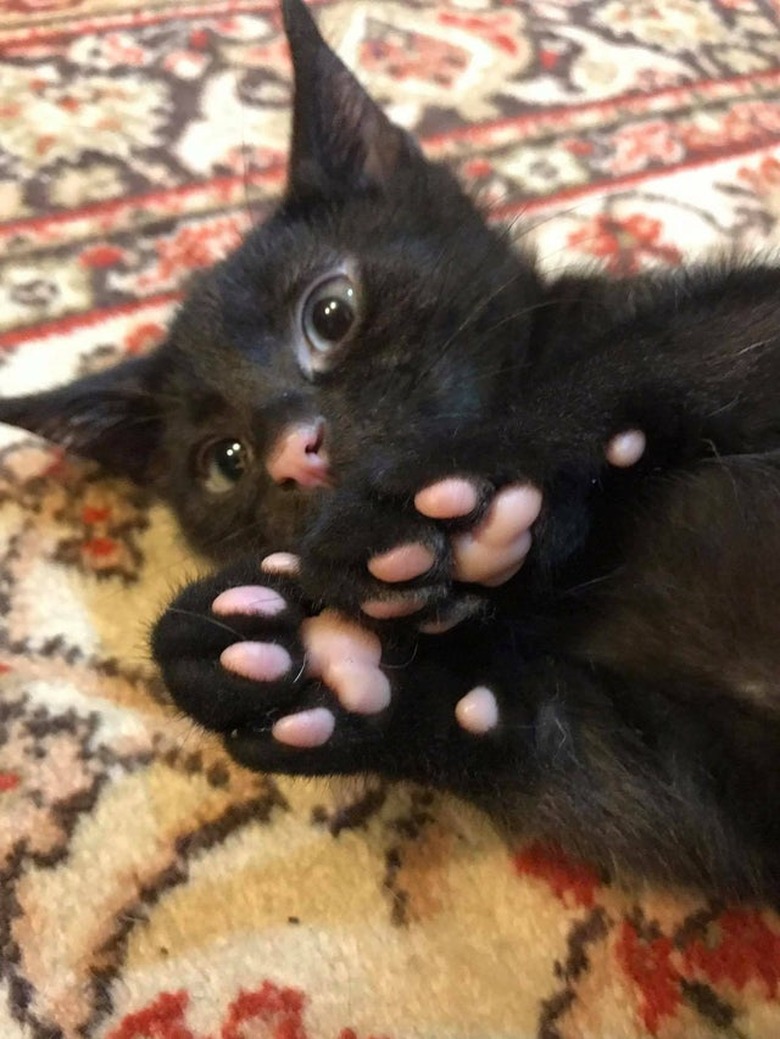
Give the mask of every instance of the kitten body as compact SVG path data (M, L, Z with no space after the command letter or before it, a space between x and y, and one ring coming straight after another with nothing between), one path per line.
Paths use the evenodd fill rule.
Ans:
M759 262L715 265L621 282L571 275L543 285L532 260L485 223L447 170L426 162L406 134L390 123L324 43L299 0L283 3L297 79L289 186L277 212L192 290L165 343L150 355L48 393L0 401L0 418L43 433L149 484L173 506L189 538L226 567L184 591L154 629L153 649L177 706L223 737L230 752L249 767L307 774L367 771L432 783L474 800L508 826L554 840L606 868L746 896L776 897L780 880L780 620L780 268ZM403 622L381 626L394 701L379 717L348 715L319 680L283 678L263 689L218 667L219 655L235 637L279 642L291 653L293 677L304 667L299 622L326 603L357 615L360 602L388 593L365 569L371 556L409 540L426 543L437 559L430 572L400 588L426 600L420 619L466 617L450 634L427 638ZM517 479L535 482L546 499L527 564L507 586L491 591L452 582L449 534L478 520L494 489ZM265 579L284 595L288 608L275 618L232 617L229 626L213 624L209 606L218 592L237 583L257 583L260 552L290 549L302 555L301 577ZM481 479L481 504L455 526L430 521L413 510L414 492L451 473ZM326 745L305 750L280 745L269 732L280 715L327 704L338 721ZM477 684L493 690L501 713L496 730L479 739L457 727L453 705ZM607 439L625 428L642 428L649 444L643 460L630 471L610 471L602 458Z

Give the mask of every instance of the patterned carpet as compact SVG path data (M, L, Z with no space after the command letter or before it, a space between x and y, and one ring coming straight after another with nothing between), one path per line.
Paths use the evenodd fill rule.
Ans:
M166 514L137 490L4 427L0 453L0 866L0 1038L19 1039L762 1039L780 1037L780 919L767 912L711 905L689 894L619 891L551 850L530 846L509 851L481 819L455 802L417 790L281 781L240 772L211 742L163 708L145 653L145 628L172 588L196 567ZM523 216L549 269L581 261L627 272L719 247L767 245L780 231L780 9L777 0L322 0L316 5L326 33L396 119L419 132L430 155L450 159L502 221ZM188 271L224 255L282 184L289 108L289 70L275 0L7 0L0 7L0 388L5 393L52 384L158 341Z

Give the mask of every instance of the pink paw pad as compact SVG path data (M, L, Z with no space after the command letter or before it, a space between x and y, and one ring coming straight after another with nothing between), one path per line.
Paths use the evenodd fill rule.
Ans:
M468 481L457 477L450 477L442 480L425 488L415 496L415 506L419 512L433 519L449 519L467 515L476 508L478 497L477 489Z
M220 662L224 668L245 678L255 681L273 681L282 677L291 668L291 658L284 648L273 643L251 642L237 642L225 649L220 656Z
M407 597L390 600L373 600L362 604L361 609L368 616L376 620L395 619L409 616L419 611L424 605L423 599L417 597L405 598Z
M336 693L341 704L346 710L360 714L373 714L381 712L389 705L391 698L391 690L389 680L377 667L360 661L342 661L333 664L326 670L326 680Z
M486 587L497 587L505 583L520 570L532 545L532 534L528 530L523 533L509 546L509 550L516 561L512 563L505 569L489 577L484 578L482 582Z
M646 449L647 443L645 434L638 430L628 430L614 437L607 446L606 453L607 460L615 467L626 468L636 464L642 457Z
M286 716L278 720L272 728L272 735L279 742L289 746L300 748L312 748L320 746L327 742L335 729L335 716L325 708L314 708L294 714Z
M265 557L261 563L261 569L267 573L274 573L294 575L298 573L300 568L299 557L293 554L284 552L277 552Z
M378 579L389 582L401 582L413 579L427 572L432 566L435 561L433 553L424 544L413 543L401 545L371 559L368 565L369 572Z
M321 678L334 692L345 709L362 714L378 713L388 706L391 696L389 681L380 669L381 643L376 634L360 628L333 611L326 611L317 616L304 621L301 630L306 648L308 673Z
M480 686L473 689L458 701L455 710L455 714L458 724L466 731L475 735L482 735L495 728L498 723L499 717L498 705L494 694L488 687Z
M492 547L501 548L509 545L524 533L528 535L528 530L537 519L541 510L542 502L541 492L537 488L526 485L508 486L498 493L491 503L485 516L472 534Z
M220 615L242 614L247 615L273 616L283 611L286 605L285 601L275 590L260 586L238 586L222 592L214 601L211 608L213 613Z

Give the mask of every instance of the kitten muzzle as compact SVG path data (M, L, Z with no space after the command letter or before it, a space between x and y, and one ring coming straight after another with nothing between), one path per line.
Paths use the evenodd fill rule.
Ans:
M291 482L306 488L331 486L329 460L325 445L325 423L321 418L313 421L289 425L284 428L272 445L266 460L266 469L274 481L280 484Z

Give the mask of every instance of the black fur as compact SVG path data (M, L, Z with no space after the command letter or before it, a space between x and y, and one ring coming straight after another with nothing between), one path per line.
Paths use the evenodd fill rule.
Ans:
M552 839L606 868L747 897L777 898L780 879L780 621L780 270L760 263L719 265L620 283L572 275L543 286L532 261L486 225L447 170L426 162L406 135L387 120L321 39L300 0L283 3L297 79L289 187L276 213L193 290L164 345L148 359L49 394L0 402L0 417L45 433L153 485L173 505L192 541L230 567L184 590L155 628L152 647L177 706L224 738L231 753L252 768L306 774L366 771L429 782L472 799L509 826ZM446 636L420 636L400 622L382 628L393 704L376 718L345 714L322 683L308 679L256 685L222 670L218 653L239 637L280 641L301 664L300 619L324 603L355 613L360 602L386 593L365 569L369 556L408 539L424 540L438 556L430 573L408 585L426 599L426 618L458 610L472 616ZM412 497L424 484L451 472L480 477L486 503L493 488L523 478L539 484L546 496L531 555L519 576L497 591L456 585L449 579L448 528L415 514ZM299 303L316 279L347 264L362 295L358 331L314 376L305 374L296 354ZM335 489L307 493L274 484L262 464L279 430L292 419L324 416ZM290 607L273 619L232 618L216 625L209 604L224 587L259 581L259 553L286 548L302 553L301 580L261 578L284 593ZM215 497L196 476L201 443L229 435L251 446L253 463L232 492ZM325 702L337 716L336 733L324 747L309 751L284 747L268 735L274 720L293 709ZM501 723L478 739L455 725L453 706L474 685L489 685L500 701ZM641 463L628 472L609 471L602 457L608 437L630 426L645 430L649 447Z

